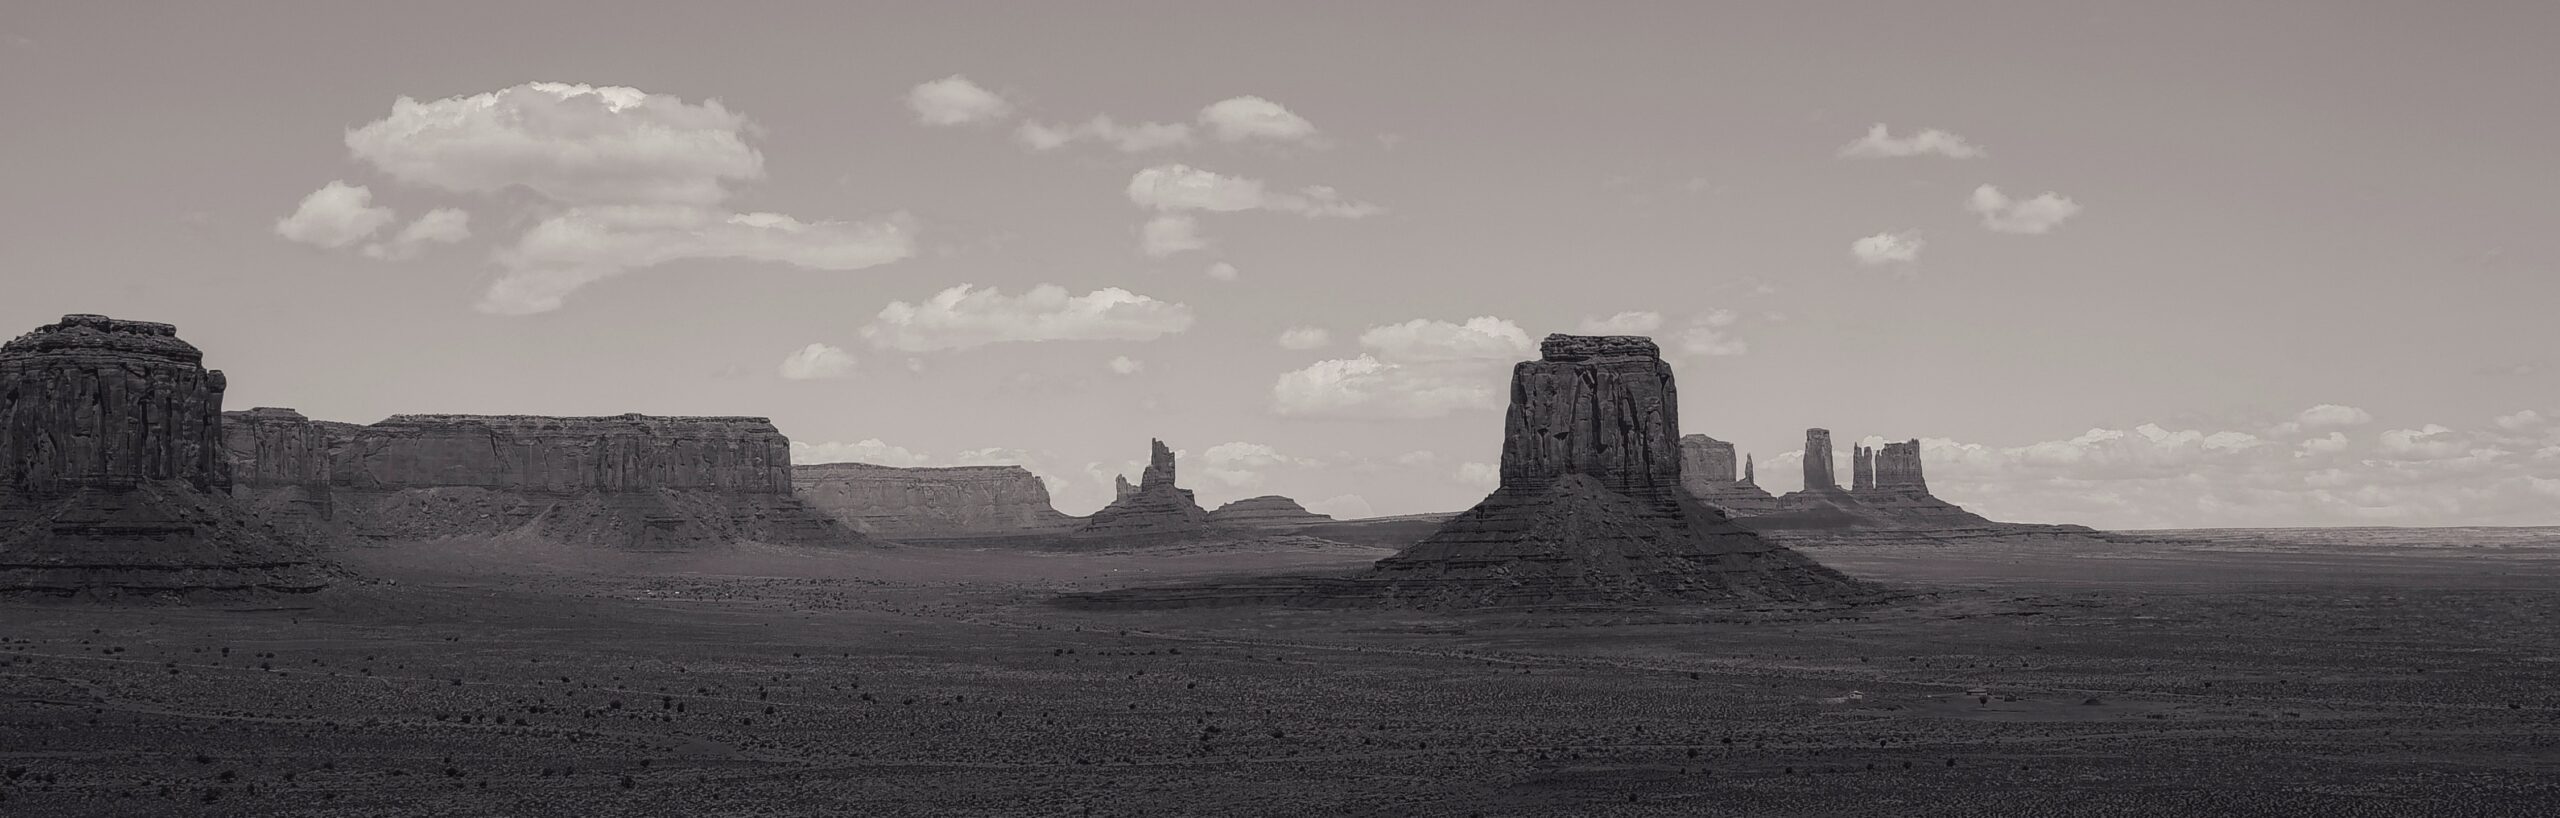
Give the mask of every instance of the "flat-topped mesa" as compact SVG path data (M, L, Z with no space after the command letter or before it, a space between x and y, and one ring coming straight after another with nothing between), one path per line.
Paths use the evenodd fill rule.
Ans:
M786 495L792 490L788 440L767 418L624 415L596 417L557 417L514 415L403 414L359 429L336 466L336 483L359 490L447 487L483 487L542 493L660 489L702 489L729 492Z
M0 487L36 495L95 485L123 486L149 480L178 480L205 492L228 487L221 431L221 404L227 381L221 371L203 369L201 350L178 338L171 324L113 319L100 315L73 314L0 345L0 389L6 389L9 411L0 417Z
M1543 340L1541 360L1521 362L1514 369L1501 464L1501 486L1528 490L1570 475L1589 475L1614 492L1642 495L1667 495L1678 492L1682 467L1677 424L1677 397L1671 370L1650 338L1634 336L1579 336L1555 334Z
M792 478L799 496L809 504L865 534L892 540L924 540L995 537L1061 533L1073 528L1078 520L1055 510L1046 486L1037 475L1018 465L902 468L859 463L795 465Z
M1774 510L1775 498L1746 479L1736 480L1734 476L1734 445L1705 435L1693 434L1680 437L1682 464L1681 485L1689 495L1733 516L1746 516Z
M1808 491L1836 491L1839 487L1835 474L1834 453L1829 430L1820 428L1808 428L1805 435L1806 440L1802 465L1803 473L1803 490Z
M1177 486L1175 455L1161 440L1151 440L1151 456L1138 484L1086 519L1075 533L1080 537L1125 537L1148 538L1192 535L1208 530L1207 512L1199 506L1192 492Z
M1918 439L1899 442L1888 442L1879 449L1870 449L1874 474L1871 487L1878 490L1927 492Z
M74 314L0 345L0 592L75 594L310 591L326 586L329 574L303 540L278 532L232 500L221 405L226 385L222 372L203 369L201 351L177 337L173 325Z
M1257 528L1287 529L1334 522L1334 518L1327 515L1310 512L1292 498L1275 495L1266 495L1229 502L1208 513L1205 520L1215 525Z

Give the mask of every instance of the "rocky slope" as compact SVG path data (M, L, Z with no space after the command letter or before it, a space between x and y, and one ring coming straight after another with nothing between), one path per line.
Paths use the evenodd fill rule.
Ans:
M1043 481L1021 466L976 466L929 468L904 468L855 463L795 466L791 474L797 493L805 502L863 533L889 540L926 540L1060 534L1075 528L1079 520L1055 510Z
M224 454L222 400L227 384L222 372L204 369L200 350L177 337L172 325L85 315L70 315L0 346L0 592L105 595L313 591L328 585L331 572L306 542L269 525L230 498L231 466Z

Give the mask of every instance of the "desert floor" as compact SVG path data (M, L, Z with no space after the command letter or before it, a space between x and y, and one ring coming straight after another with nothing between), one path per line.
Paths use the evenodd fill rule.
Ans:
M1530 616L1231 609L1148 612L1069 611L1047 603L1060 590L1359 565L1385 549L1297 544L1260 551L1055 554L907 547L841 552L753 548L697 556L543 552L518 543L459 543L348 550L342 562L364 579L316 596L240 605L0 602L0 815L674 815L2560 815L2560 532L2180 532L2189 543L2089 547L2015 543L1808 546L1818 560L1910 592L1895 602L1843 611L1674 611Z

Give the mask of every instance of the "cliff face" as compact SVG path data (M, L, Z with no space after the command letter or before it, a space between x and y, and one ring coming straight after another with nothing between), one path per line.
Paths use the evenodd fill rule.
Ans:
M367 426L308 421L290 410L261 409L245 415L229 446L234 470L250 476L236 491L281 520L324 520L326 532L368 540L414 540L520 534L565 543L653 550L678 550L745 541L817 545L858 543L862 536L793 496L787 440L765 419L744 417L401 415Z
M1915 490L1923 493L1927 491L1921 462L1919 440L1886 443L1881 449L1869 450L1873 459L1873 488L1888 490Z
M1837 490L1839 486L1835 475L1834 452L1829 430L1820 428L1806 429L1806 441L1802 466L1803 472L1803 491Z
M1177 487L1175 455L1161 440L1152 440L1150 461L1143 471L1138 485L1089 517L1076 532L1079 537L1157 538L1195 535L1208 529L1207 512L1198 505L1191 491Z
M203 369L201 351L178 338L172 325L85 315L70 315L0 346L0 591L102 595L316 590L328 584L328 572L305 543L278 532L230 499L221 405L226 382L221 372Z
M812 506L864 533L891 540L916 540L1060 533L1072 529L1078 520L1055 510L1044 483L1021 466L979 466L936 468L901 468L855 463L795 466L792 478L800 496Z
M1615 492L1658 495L1678 489L1681 467L1676 416L1677 398L1670 368L1649 338L1626 336L1584 336L1550 335L1542 344L1540 360L1515 364L1501 466L1502 486L1527 489L1572 474L1592 475Z
M1330 516L1311 512L1292 499L1274 494L1232 501L1207 514L1207 521L1216 525L1258 528L1293 529L1313 525L1336 522Z
M1735 480L1734 475L1734 449L1733 444L1704 435L1693 434L1680 438L1682 461L1681 485L1688 495L1731 516L1748 516L1775 510L1775 497L1747 480Z

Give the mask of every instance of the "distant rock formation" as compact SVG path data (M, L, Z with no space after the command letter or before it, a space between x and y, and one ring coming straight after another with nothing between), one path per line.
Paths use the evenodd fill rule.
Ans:
M87 315L70 315L0 346L0 592L109 595L208 592L308 592L327 586L330 572L307 543L269 525L230 499L231 467L225 456L222 402L227 383L222 372L204 369L200 350L177 337L172 325Z
M1680 437L1682 457L1681 485L1690 496L1717 508L1731 516L1745 516L1775 511L1776 499L1746 478L1738 481L1734 476L1735 453L1733 444L1699 433Z
M1852 467L1853 477L1851 491L1868 491L1874 486L1875 466L1874 449L1852 443Z
M1175 455L1161 440L1152 440L1151 459L1142 472L1138 485L1089 517L1076 533L1078 537L1160 538L1197 534L1209 528L1206 511L1198 505L1191 490L1177 487Z
M1207 514L1206 521L1214 525L1252 528L1291 529L1336 522L1331 516L1310 512L1293 499L1275 494L1232 501Z
M1835 475L1834 453L1829 431L1821 428L1806 429L1804 454L1802 465L1804 491L1835 490L1839 488Z
M800 496L811 505L867 535L901 541L977 538L1066 533L1081 522L1054 509L1046 485L1027 469L1017 465L905 468L856 463L795 466L791 476Z
M289 410L261 409L242 416L228 443L234 469L255 475L238 489L264 509L321 506L301 498L326 485L326 530L371 541L519 535L566 543L648 550L680 550L742 541L821 545L857 543L862 537L794 496L788 441L767 419L744 417L400 415L366 426L310 422Z
M1925 493L1927 490L1923 472L1919 441L1915 439L1901 442L1888 442L1880 449L1869 449L1873 475L1869 487L1880 490L1915 490Z
M1925 480L1919 441L1913 439L1871 447L1852 445L1853 484L1848 490L1808 482L1807 488L1780 496L1772 509L1737 515L1737 523L1789 542L1807 543L1822 539L1870 541L1880 537L1897 539L1948 540L2015 537L2020 535L2082 537L2093 532L2082 526L2007 523L1993 521L1930 494ZM1828 443L1827 431L1808 430L1808 454Z
M1867 594L1868 587L1730 523L1722 513L1693 501L1684 491L1673 374L1650 338L1552 335L1543 340L1540 360L1516 364L1506 422L1500 488L1420 542L1352 577L1121 591L1072 596L1061 604L1088 607L1137 607L1259 603L1386 606L1433 609L1835 601Z

